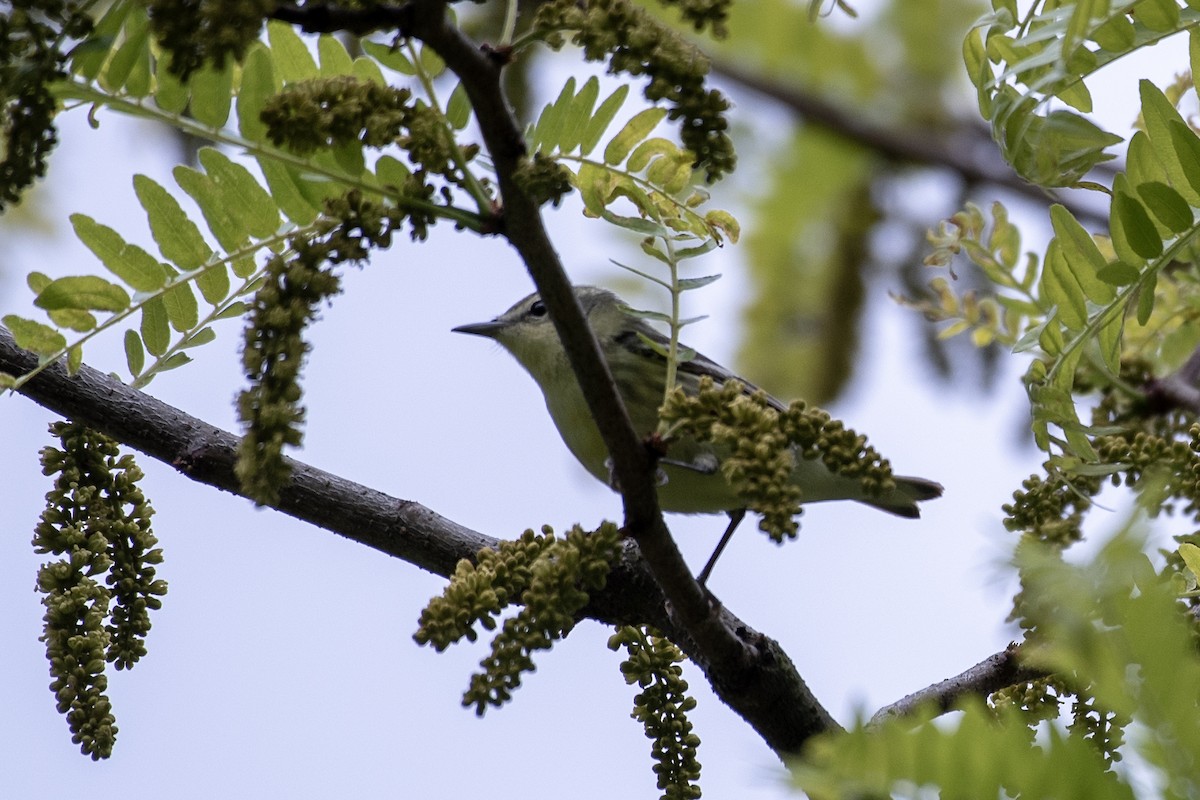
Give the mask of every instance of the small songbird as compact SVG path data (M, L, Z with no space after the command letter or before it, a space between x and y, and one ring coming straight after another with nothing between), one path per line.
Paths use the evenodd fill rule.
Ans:
M458 326L453 331L492 338L512 354L541 388L550 414L565 444L589 473L611 486L609 454L590 412L559 337L537 292L528 296L491 321ZM600 346L636 432L645 436L656 431L667 371L666 358L645 340L667 347L667 338L633 313L617 295L599 287L577 286L574 291ZM684 513L727 513L731 523L699 578L704 583L724 546L745 513L745 504L720 471L722 453L712 444L683 437L671 439L668 457L660 462L661 480L657 494L664 511ZM831 472L820 460L796 456L791 480L801 488L803 503L833 500L854 500L903 517L919 517L917 503L941 496L942 485L922 478L895 476L895 488L881 495L868 495L859 480ZM739 381L747 392L757 392L757 387L698 353L678 365L676 381L688 394L695 393L701 377L710 377L718 387L731 379ZM768 395L768 404L783 412L785 405Z

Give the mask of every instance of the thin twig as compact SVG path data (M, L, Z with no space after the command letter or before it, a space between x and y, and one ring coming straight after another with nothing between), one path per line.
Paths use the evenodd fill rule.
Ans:
M882 708L874 714L869 722L870 726L877 726L890 719L909 716L920 711L935 709L937 714L945 713L953 709L959 701L967 697L985 698L995 691L1043 676L1045 673L1019 663L1019 645L1011 644L1007 649L991 656L960 674L913 693Z

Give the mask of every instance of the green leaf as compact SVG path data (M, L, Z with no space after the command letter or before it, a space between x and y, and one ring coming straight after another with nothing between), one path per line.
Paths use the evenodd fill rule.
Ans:
M145 351L138 333L128 328L124 334L124 348L130 373L135 377L141 373L145 365Z
M352 75L354 70L353 60L341 42L331 35L321 35L318 40L318 53L320 60L320 75L324 77L332 77L348 75Z
M534 141L538 150L545 152L552 152L558 149L560 136L569 102L573 98L576 83L574 77L569 77L555 101L544 108L536 123L534 134Z
M604 100L591 118L587 123L580 139L580 150L582 155L586 156L593 151L603 134L622 105L630 89L630 85L626 83L620 86L609 97Z
M1188 179L1172 138L1171 123L1184 124L1178 112L1161 91L1151 82L1143 79L1139 84L1143 118L1153 151L1167 175L1169 184L1192 206L1200 206L1200 195Z
M1149 259L1158 257L1162 252L1162 241L1144 206L1137 200L1127 193L1127 184L1122 186L1124 175L1117 175L1120 179L1115 187L1110 216L1110 230L1114 248L1121 260L1132 265L1137 266Z
M147 350L156 357L161 356L168 349L170 342L169 321L163 299L155 297L149 300L141 306L142 315L140 327L141 336Z
M77 344L67 349L65 365L69 376L75 376L79 371L82 366L83 352L81 346Z
M117 312L126 309L130 303L130 297L124 289L97 276L67 276L53 281L35 298L35 306L48 310L70 308Z
M169 113L178 114L184 111L190 98L190 92L177 78L167 70L165 61L159 59L154 78L156 82L155 93L155 102L163 110Z
M79 332L85 332L95 329L97 325L96 317L90 312L79 309L55 309L47 312L52 322L60 328L67 328Z
M465 128L470 120L471 110L470 102L463 84L459 82L451 94L447 104L446 113L447 120L455 130L461 130Z
M286 83L294 83L316 77L318 73L317 65L304 41L299 37L290 25L273 20L268 22L267 31L274 62L279 71L279 77Z
M579 146L586 132L599 91L599 80L593 75L584 85L568 106L562 122L560 138L560 148L563 153L570 153Z
M267 238L277 233L281 223L279 212L270 195L254 178L247 168L234 162L218 150L206 147L199 150L199 159L209 176L214 182L222 200L230 213L241 219L247 230L256 238Z
M1179 548L1179 555L1188 569L1192 574L1194 578L1200 579L1200 547L1190 543L1182 543Z
M66 339L59 332L48 326L38 322L24 319L15 315L6 315L2 320L4 325L10 330L18 347L42 356L52 355L66 348Z
M144 9L131 2L115 2L110 5L94 28L91 36L71 52L71 70L88 82L95 80L104 64L112 45L130 13L136 9L137 13L145 14Z
M222 128L228 119L232 101L232 85L233 73L232 64L227 64L225 68L218 71L207 65L197 70L190 78L191 99L190 112L197 121L214 128Z
M678 284L681 291L687 291L700 288L710 284L721 278L721 273L701 277L693 278L683 278L679 279Z
M1126 263L1119 261L1107 265L1097 273L1100 279L1114 286L1122 286L1129 285L1137 281L1141 273L1135 268Z
M227 268L224 263L218 263L206 268L196 277L195 282L205 300L214 306L219 304L228 296L230 289L230 280Z
M86 215L75 214L70 217L76 235L101 261L107 269L137 291L154 291L166 283L166 276L158 262L141 248L125 242L115 230L96 222Z
M183 342L181 346L184 348L191 348L204 345L215 340L216 334L212 328L207 326L197 331Z
M162 302L171 325L174 329L180 332L187 332L197 325L199 317L197 300L189 282L181 282L162 295Z
M416 70L412 63L399 47L394 48L380 43L369 41L363 41L362 45L365 52L369 54L385 67L402 74L411 76L416 74Z
M1200 194L1200 141L1190 127L1182 123L1173 120L1168 123L1168 127L1172 146L1182 168L1185 178L1195 193Z
M1141 0L1135 5L1133 13L1137 21L1153 31L1166 32L1174 32L1180 23L1179 8L1175 0Z
M353 75L362 81L374 83L381 86L388 86L387 82L377 62L370 58L362 56L354 59L353 68Z
M1043 186L1071 186L1097 165L1113 157L1103 152L1107 147L1120 143L1122 138L1100 128L1089 120L1073 112L1059 110L1042 117L1027 111L1013 114L1003 125L1003 147L1006 157L1017 171L1028 180Z
M212 250L204 239L199 229L186 214L176 199L164 188L149 177L140 174L134 176L134 187L140 203L146 212L153 237L163 257L183 271L191 271L203 265L212 254Z
M672 141L659 137L653 137L642 142L636 146L630 155L626 163L626 168L631 172L640 172L647 167L652 158L659 157L673 158L680 153L679 149Z
M242 316L246 312L247 308L245 303L241 301L235 301L229 305L214 317L214 320L221 320L235 318Z
M262 45L256 43L249 51L242 68L242 75L237 97L237 109L239 130L245 138L255 142L265 141L266 136L266 126L260 118L261 112L267 100L279 91L281 87L276 77L269 53Z
M301 180L293 168L274 159L265 156L258 159L259 166L262 171L274 201L285 215L298 225L308 225L317 217L318 209L310 203L299 187Z
M224 192L219 189L215 181L207 175L184 165L177 165L172 172L178 185L195 200L205 218L209 228L226 252L237 250L246 242L249 232L246 220L236 215L225 204Z
M626 124L608 144L605 149L604 162L610 165L617 165L624 161L634 146L641 141L660 123L667 113L665 109L659 108L649 108L640 112L630 119Z
M1106 50L1116 53L1121 53L1130 49L1135 44L1136 34L1133 23L1123 14L1115 14L1104 23L1091 32L1091 39Z
M183 366L191 362L191 357L182 352L177 352L173 354L160 365L159 370L163 372Z
M1057 237L1049 243L1046 255L1046 262L1041 281L1041 295L1044 300L1056 306L1059 312L1059 318L1066 327L1073 331L1083 330L1087 322L1086 299L1082 288L1077 281L1069 263L1062 251L1061 239ZM1112 287L1106 285L1107 290L1111 293Z
M1194 223L1194 216L1191 208L1179 193L1164 183L1153 181L1137 185L1136 190L1142 201L1162 224L1173 233L1179 234L1191 227Z
M148 19L144 11L131 15L125 28L125 41L116 49L100 77L99 83L107 92L116 93L125 87L136 62L140 59L149 60Z
M1061 254L1071 271L1074 282L1078 284L1087 298L1098 304L1106 304L1114 298L1114 292L1111 286L1098 278L1097 273L1106 266L1107 262L1099 250L1093 238L1071 214L1066 208L1055 203L1050 210L1052 225L1061 248Z
M1149 320L1155 304L1155 293L1157 281L1157 271L1152 271L1145 276L1145 280L1139 290L1138 298L1137 319L1139 325L1145 326Z

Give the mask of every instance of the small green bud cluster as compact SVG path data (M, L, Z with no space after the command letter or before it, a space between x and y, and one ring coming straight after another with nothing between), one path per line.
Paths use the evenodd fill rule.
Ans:
M348 145L382 148L394 144L405 150L415 168L401 189L406 196L421 200L431 199L438 190L430 181L430 176L439 176L445 180L439 191L446 202L450 204L452 187L467 188L468 179L463 167L479 153L478 145L459 146L444 116L434 108L414 99L408 89L389 87L350 76L316 78L291 84L268 100L260 114L270 140L301 155ZM413 218L414 230L420 230L419 238L424 238L424 230L434 219L428 214L420 224Z
M44 634L57 709L65 715L74 740L93 760L110 756L117 731L106 689L105 663L114 661L118 669L129 669L145 654L144 637L150 628L149 611L159 609L167 587L165 581L155 579L156 566L163 558L149 524L153 511L136 483L143 475L130 455L121 455L116 442L81 425L63 422L50 426L51 433L59 438L62 450L47 446L41 453L43 473L57 476L33 539L36 552L64 557L41 566L37 581L46 608Z
M191 74L207 64L217 70L223 69L228 58L241 62L250 44L257 41L265 19L277 4L274 0L147 0L150 27L158 43L169 56L168 71L185 82Z
M326 203L327 224L320 235L292 237L289 257L275 255L267 262L261 285L255 295L244 334L243 367L251 385L238 398L239 417L246 428L235 469L245 493L260 504L273 504L290 473L282 454L285 447L299 446L305 412L300 403L302 392L298 376L309 347L302 337L303 329L316 317L319 304L340 292L340 279L332 269L343 262L361 262L368 257L371 249L389 247L393 231L407 217L403 211L367 200L355 191ZM415 237L425 221L410 216Z
M692 24L695 32L702 33L706 27L710 27L715 38L724 38L728 33L726 24L732 0L659 0L663 6L677 6L683 20Z
M370 147L381 148L393 144L410 122L413 113L411 92L348 76L315 78L290 84L266 101L259 117L267 127L267 136L275 144L304 156L318 149L334 148L349 143L357 143Z
M711 442L731 452L721 462L722 473L749 507L763 515L758 526L776 542L795 537L799 527L794 518L800 511L803 490L791 479L797 458L820 459L832 472L858 479L868 494L877 495L895 487L890 466L861 436L821 410L797 401L782 413L773 408L764 393L747 394L744 385L732 380L718 387L709 377L701 378L696 394L690 396L677 386L660 411L660 421L666 424L671 436L688 435L700 441Z
M524 608L505 621L493 639L490 654L481 661L482 671L472 676L462 704L473 707L481 716L489 705L497 707L510 700L524 673L533 670L532 652L552 648L553 642L566 636L574 626L576 615L588 601L589 593L603 588L609 572L620 551L620 532L614 524L606 523L590 534L577 526L563 539L556 538L548 526L540 536L528 530L518 541L502 543L498 550L482 549L475 564L460 562L445 591L423 610L414 639L421 644L431 644L439 651L464 638L475 640L474 623L490 631L496 628L500 612L516 602Z
M592 61L608 60L610 74L649 75L650 81L643 94L653 103L664 99L669 105L668 117L673 120L682 120L681 141L695 155L697 167L704 167L709 181L715 180L734 169L736 158L725 115L731 105L719 91L706 89L704 82L710 66L707 57L681 36L627 0L552 0L539 7L534 25L551 47L560 48L564 43L563 31L573 32L571 42L583 48L586 59ZM720 18L711 10L721 7L719 2L705 9L701 4L688 5L684 17L698 26L699 19L714 20Z
M997 711L1010 708L1019 710L1032 727L1043 721L1057 719L1060 714L1060 706L1063 698L1067 693L1063 688L1061 680L1055 676L1047 676L1009 686L992 693L989 699L990 706Z
M523 159L514 174L514 179L523 191L539 205L549 202L556 208L564 195L571 191L572 185L571 181L572 173L563 165L541 153L536 153L532 159Z
M612 651L624 647L627 655L620 668L628 685L637 684L641 690L635 698L632 717L641 723L652 742L651 752L662 800L692 800L702 795L698 783L701 767L696 755L700 742L687 715L696 705L695 699L687 694L688 684L682 677L683 654L675 644L651 628L623 626L609 638L608 645Z
M82 39L91 31L92 23L88 13L91 3L65 2L58 0L14 0L0 16L0 133L0 209L19 200L22 192L45 173L48 156L57 142L57 134L53 122L59 103L49 87L66 77L65 63L72 40Z
M1047 478L1035 473L1023 481L1021 490L1013 493L1013 502L1001 507L1005 514L1004 525L1007 530L1024 532L1043 542L1065 548L1082 538L1081 527L1085 513L1092 507L1092 498L1100 489L1101 481L1098 477L1082 476L1070 482L1056 478Z

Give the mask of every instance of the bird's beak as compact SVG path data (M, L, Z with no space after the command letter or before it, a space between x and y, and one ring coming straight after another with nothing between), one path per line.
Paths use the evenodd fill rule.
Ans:
M501 331L507 327L507 323L497 320L492 321L467 324L453 328L452 332L462 333L486 337L494 339Z

